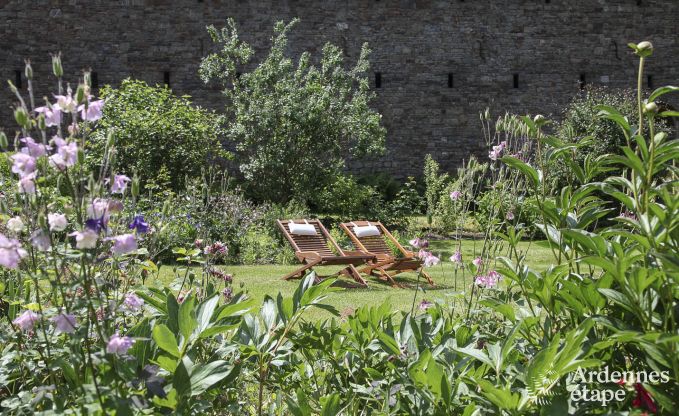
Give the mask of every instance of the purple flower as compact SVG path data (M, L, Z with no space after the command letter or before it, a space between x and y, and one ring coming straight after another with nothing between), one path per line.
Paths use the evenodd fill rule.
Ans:
M13 324L18 326L22 331L27 332L33 329L35 323L39 321L40 317L41 316L30 310L26 310L18 317L12 321Z
M64 170L65 168L73 166L77 161L78 146L76 142L67 142L63 139L57 136L55 136L52 141L57 148L57 152L49 158L51 165L59 170Z
M37 250L42 251L48 251L51 247L51 242L48 234L47 234L42 230L37 230L30 236L31 243Z
M222 294L224 297L226 301L230 301L233 297L233 292L231 287L228 287L222 290Z
M139 298L135 293L128 293L125 297L123 304L128 310L136 312L140 310L144 303L143 299Z
M482 261L481 257L476 257L472 262L472 264L478 268L480 268L483 264L483 259Z
M137 250L137 243L134 234L124 234L111 238L114 242L113 246L111 250L115 255L121 255Z
M429 242L425 239L421 239L418 237L414 239L409 241L409 243L413 248L417 249L426 248L429 246Z
M105 199L96 198L88 205L86 210L88 218L95 221L90 222L87 227L99 232L101 229L105 229L108 223L110 217L109 208L109 201Z
M454 254L450 257L450 261L457 264L461 264L462 262L462 256L460 250L456 250Z
M141 215L136 215L133 220L129 225L129 229L133 229L138 233L147 233L149 228L149 224L144 221L144 217Z
M70 236L74 236L76 240L76 248L81 249L91 249L95 248L99 237L97 232L90 229L86 229L81 232L74 232L68 235Z
M436 257L433 253L429 252L427 256L425 257L424 262L424 266L427 267L431 267L436 265L440 263L440 258Z
M501 275L495 271L491 271L486 275L482 275L476 276L475 280L475 284L487 288L495 288L501 279Z
M117 200L109 200L107 208L109 213L114 213L121 212L124 208L124 206L122 202Z
M13 163L11 170L14 173L18 174L22 178L26 177L35 171L36 167L36 162L35 158L30 155L26 153L19 152L11 156Z
M506 141L502 141L499 145L493 146L492 151L489 152L489 158L494 161L497 160L505 149L507 145Z
M226 245L221 242L218 241L207 247L203 250L205 254L210 254L218 256L224 256L228 253L228 249Z
M433 306L433 303L423 299L419 304L419 309L423 311L428 309Z
M104 104L104 100L99 100L90 102L86 108L84 104L79 106L77 110L81 112L81 119L89 121L94 121L99 120L102 116L102 109Z
M30 137L26 137L20 140L25 144L25 147L21 149L21 152L30 156L34 158L38 158L45 155L47 152L47 146L41 143L37 143Z
M509 222L510 221L514 220L515 217L513 212L511 211L509 211L508 213L507 211L506 218Z
M73 333L76 328L76 317L72 314L68 314L62 313L52 318L57 333Z
M56 105L61 111L71 113L76 111L77 104L71 95L69 90L68 95L54 95L57 100Z
M120 337L118 333L116 333L110 338L106 348L106 352L110 354L120 355L124 355L131 348L134 343L134 340L126 336Z
M123 194L127 187L127 183L132 180L128 176L124 175L114 175L114 178L112 182L111 189L111 193L117 194Z
M35 194L36 189L35 182L35 173L22 177L19 181L18 184L18 192L28 194Z
M45 122L47 127L57 126L61 124L62 117L62 113L60 108L55 105L50 108L46 106L35 108L35 112L43 114L45 118Z
M0 265L12 269L18 267L20 260L28 254L21 246L18 240L14 239L9 239L0 233Z
M455 201L459 199L461 196L461 192L457 190L456 190L452 192L451 191L450 196L451 200Z
M48 213L48 221L51 231L64 231L68 225L68 221L65 215L60 213Z

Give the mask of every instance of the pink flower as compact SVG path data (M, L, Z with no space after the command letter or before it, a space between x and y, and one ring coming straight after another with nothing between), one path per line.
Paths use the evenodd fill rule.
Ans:
M48 221L51 231L64 231L68 225L68 221L65 215L60 213L48 213Z
M68 95L54 95L57 100L56 106L63 112L71 113L75 112L77 104L71 95L69 90Z
M45 122L47 127L57 126L61 124L62 117L62 113L60 108L55 105L50 108L46 106L42 107L35 108L35 112L43 114L45 118Z
M13 324L18 326L22 331L27 332L33 329L35 323L39 321L40 317L41 316L30 310L26 310L18 317L12 321Z
M112 182L111 189L111 193L117 193L122 194L126 191L127 183L132 180L127 176L125 175L114 175L114 178Z
M62 313L52 318L57 333L72 333L75 331L76 319L75 315Z
M21 149L21 152L35 158L38 158L45 155L47 152L47 146L41 143L37 143L30 137L26 137L20 140L25 144L25 147Z
M424 262L424 266L427 267L431 267L436 265L440 263L440 258L436 257L433 253L429 252L427 256L425 257Z
M219 241L218 241L206 247L205 246L204 253L206 254L210 254L218 256L224 256L228 254L228 248L226 245Z
M451 200L455 201L459 199L461 196L461 192L457 190L456 190L452 192L451 191L450 196Z
M135 293L128 293L125 297L123 304L128 310L136 312L140 310L144 303L143 299L139 298Z
M419 309L423 311L428 309L433 306L433 303L423 299L419 304Z
M420 249L417 256L419 259L424 260L429 254L429 252L425 249Z
M101 220L104 225L106 225L110 219L109 208L109 201L105 199L96 198L88 204L86 209L87 215L89 219Z
M506 218L509 222L510 221L514 220L515 217L513 212L511 211L509 211L508 213L507 211Z
M487 288L492 288L496 287L498 283L501 279L501 275L495 271L491 271L486 275L482 275L476 276L475 280L475 284Z
M111 238L114 242L113 246L111 250L115 255L121 255L137 250L137 243L134 234L124 234Z
M67 142L63 139L57 136L55 136L52 141L57 148L57 152L49 158L51 165L57 169L60 170L73 166L77 161L78 148L76 142Z
M81 105L77 108L81 113L81 119L89 121L94 121L99 120L102 116L102 109L104 104L104 100L96 100L98 101L93 101L88 104L87 108L85 108L85 105Z
M23 257L27 256L28 253L22 248L18 240L14 239L9 239L0 233L0 265L12 269L16 268Z
M36 189L35 182L35 173L31 174L21 178L18 183L18 189L19 193L31 194L35 194Z
M36 162L35 158L26 153L19 152L11 156L13 163L11 170L14 173L18 174L22 178L27 176L34 172L36 168Z
M95 248L99 237L97 232L90 229L86 229L81 232L76 231L68 235L70 236L74 236L76 241L76 248L81 249L91 249Z
M456 250L454 254L450 257L450 261L454 263L458 264L462 263L462 256L460 250Z
M32 234L30 239L32 244L37 250L42 251L48 251L51 247L51 242L49 236L45 232L41 230L37 230Z
M478 268L480 268L483 264L483 259L482 261L481 257L476 257L472 262L472 264Z
M118 333L116 333L110 338L106 348L106 352L110 354L120 355L124 355L131 348L134 343L134 340L126 336L120 337Z
M409 243L414 249L426 248L429 246L429 242L425 239L420 239L419 237L409 241Z
M507 145L506 141L502 141L499 145L493 146L492 151L489 152L489 158L494 161L497 160L505 149Z
M21 218L22 217L17 216L12 218L11 218L7 221L6 225L7 229L15 234L19 234L24 230L25 226Z

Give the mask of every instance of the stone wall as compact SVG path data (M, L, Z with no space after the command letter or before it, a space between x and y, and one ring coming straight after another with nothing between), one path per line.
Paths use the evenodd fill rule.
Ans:
M192 95L196 103L216 109L225 104L217 87L203 85L196 74L200 60L212 47L204 26L211 24L222 26L228 16L236 18L245 40L253 43L261 54L268 46L274 20L302 18L290 37L294 55L305 49L317 55L327 41L343 46L349 61L355 61L362 42L368 42L373 51L371 58L372 70L381 74L381 83L374 106L381 112L388 132L386 156L353 164L354 171L386 172L397 176L420 175L425 154L430 153L447 169L453 169L471 153L485 155L478 113L488 106L495 115L505 112L555 114L579 91L581 76L585 82L623 88L634 84L637 61L625 44L648 39L657 49L647 68L655 86L679 82L679 0L266 0L117 0L0 0L0 78L15 80L25 58L32 58L39 97L52 91L45 82L50 72L50 53L62 51L66 75L71 77L87 66L97 73L98 85L117 84L126 77L140 78L152 83L163 83L168 72L170 85L176 93ZM11 108L14 100L5 86L0 94L0 126L13 135Z

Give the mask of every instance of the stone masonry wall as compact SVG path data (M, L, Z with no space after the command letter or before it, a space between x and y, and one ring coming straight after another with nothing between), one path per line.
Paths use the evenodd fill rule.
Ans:
M0 78L15 81L25 58L32 58L39 98L52 91L50 54L61 50L66 74L74 82L73 76L88 66L97 73L98 83L116 85L127 76L162 84L168 71L170 86L178 95L190 94L198 105L219 109L225 102L217 87L203 85L197 75L198 64L212 47L205 28L209 23L222 27L227 17L235 17L245 40L254 44L261 56L269 44L274 21L301 17L301 23L292 31L290 44L295 55L306 49L317 57L323 44L329 41L344 47L349 62L354 62L363 41L370 44L372 71L381 73L381 83L374 106L381 112L388 132L386 156L351 164L354 172L386 172L397 176L420 175L424 156L429 152L447 169L453 169L470 154L485 155L478 114L488 106L496 116L506 111L555 115L579 90L581 76L588 83L625 87L635 85L636 60L625 44L650 39L657 49L647 68L655 86L679 82L679 0L266 0L106 0L0 0ZM3 81L0 94L0 124L9 135L15 134L11 111L14 99Z

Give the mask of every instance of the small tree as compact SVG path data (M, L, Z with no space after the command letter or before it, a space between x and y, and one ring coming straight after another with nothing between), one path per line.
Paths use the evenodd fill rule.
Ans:
M375 93L370 92L367 77L369 48L364 44L355 67L349 70L345 69L341 49L329 43L324 46L319 67L312 65L309 53L303 53L296 64L285 53L288 41L287 34L298 20L285 24L279 21L275 26L271 49L265 59L252 71L240 74L237 70L250 62L254 52L251 47L240 40L234 20L229 19L225 28L218 30L212 25L207 29L215 43L221 45L221 50L204 58L200 68L200 76L204 81L217 80L222 84L229 103L227 110L230 121L227 135L236 143L236 153L241 171L249 183L251 193L259 199L280 202L296 199L306 201L343 171L347 157L381 154L384 149L385 130L380 124L381 115L368 106Z

